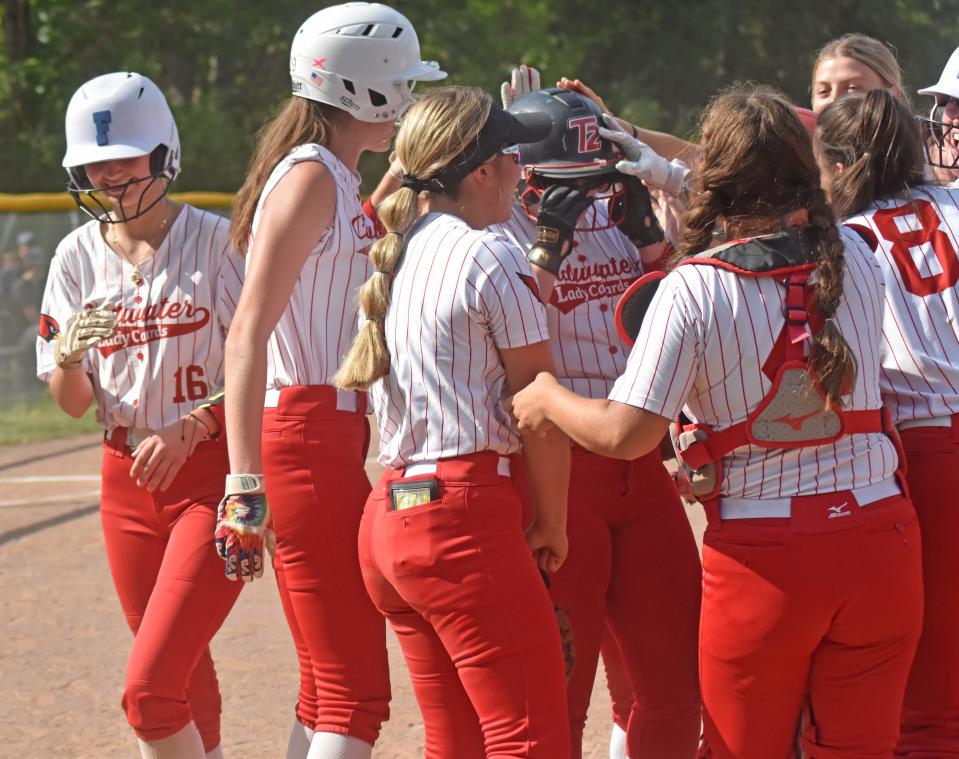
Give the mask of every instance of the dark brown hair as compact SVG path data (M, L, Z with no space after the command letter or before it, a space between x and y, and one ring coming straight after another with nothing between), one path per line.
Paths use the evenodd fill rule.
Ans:
M807 210L809 221L807 232L817 253L816 306L825 323L814 336L809 363L824 392L829 405L841 406L841 396L853 386L856 373L855 358L833 319L843 293L844 246L839 237L835 219L819 183L819 172L807 132L787 98L769 87L741 84L717 96L701 116L701 160L693 183L691 199L681 222L684 230L679 247L681 256L690 256L710 248L717 225L722 224L729 239L779 232L788 225L785 218L794 211Z
M828 105L820 114L816 131L816 148L824 164L843 164L844 168L831 178L830 202L837 217L841 219L857 214L877 199L901 193L924 182L924 157L921 130L917 119L906 102L887 90L876 90L865 93L851 94Z
M332 106L292 95L281 108L276 116L258 132L256 146L245 181L236 196L231 217L230 242L233 249L245 254L259 199L269 176L286 154L299 145L314 143L326 146L329 139L332 120L338 111Z

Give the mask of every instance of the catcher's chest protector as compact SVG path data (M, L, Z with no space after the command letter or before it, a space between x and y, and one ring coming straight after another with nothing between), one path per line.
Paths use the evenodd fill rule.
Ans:
M773 278L785 288L783 359L764 398L744 421L717 432L703 424L674 424L670 435L678 460L685 470L697 499L708 500L717 497L722 478L717 464L723 456L744 445L781 449L817 446L830 443L847 434L891 430L881 410L851 411L826 407L825 396L810 370L806 348L812 336L811 318L820 319L818 313L809 311L808 281L816 266L812 247L802 230L781 233L731 242L683 261L680 265L716 266L749 278ZM638 281L632 294L628 292L617 307L618 323L626 333L638 334L638 326L662 275L651 274Z

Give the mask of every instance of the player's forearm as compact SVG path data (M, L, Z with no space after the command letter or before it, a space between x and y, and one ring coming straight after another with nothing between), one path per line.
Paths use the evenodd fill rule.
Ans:
M401 181L391 166L384 174L379 184L370 195L369 200L375 210L387 197L399 189Z
M228 447L231 473L261 474L263 470L261 453L262 421L267 370L266 341L259 342L251 335L242 330L231 329L226 342L225 357L225 416L228 433Z
M531 435L523 435L523 446L524 460L532 495L536 522L542 526L565 531L566 523L570 460L570 449L569 440L565 434L554 429L542 437Z
M590 399L584 398L561 386L550 394L546 409L548 418L578 444L591 451L612 458L631 460L646 454L657 446L662 437L662 431L657 431L642 423L643 412L628 406L603 399Z
M635 136L651 147L656 153L668 160L679 159L690 165L698 156L700 149L697 145L670 134L646 129L636 126ZM618 119L620 123L627 132L632 132L633 124L623 119Z
M54 371L49 384L52 396L59 407L66 413L74 418L81 418L94 400L93 386L89 376L82 368L64 369L57 367Z
M531 268L537 281L539 292L539 299L545 304L549 303L555 285L556 275L541 267L531 263Z

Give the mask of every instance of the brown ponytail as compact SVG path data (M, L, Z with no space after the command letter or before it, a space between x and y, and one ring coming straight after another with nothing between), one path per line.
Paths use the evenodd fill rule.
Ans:
M815 135L815 144L824 175L831 178L829 189L830 202L837 217L843 219L860 212L877 199L904 193L924 182L924 158L921 130L917 119L905 101L886 90L875 90L866 93L849 95L830 104L820 114ZM836 172L835 164L843 164L843 170Z
M772 89L755 85L740 85L716 97L705 110L701 121L702 139L701 161L693 185L693 192L682 221L684 232L678 248L682 258L712 248L717 225L721 224L728 239L780 232L786 224L785 218L795 211L806 210L810 218L807 230L818 258L815 290L816 306L825 324L815 335L810 354L811 369L825 393L828 406L841 406L841 397L851 390L856 374L855 357L832 318L843 295L844 247L837 230L835 220L819 184L819 172L806 131L787 99Z
M310 143L326 145L329 138L332 120L338 117L338 108L296 96L291 96L284 104L275 118L266 124L258 134L256 147L247 176L235 199L230 226L230 243L234 250L245 253L259 199L270 174L287 153L297 146Z
M370 248L370 257L374 266L374 273L359 290L359 303L367 320L354 340L332 382L341 389L365 389L389 372L390 358L385 336L385 319L390 304L392 283L403 249L405 235L418 218L418 197L430 197L430 192L418 194L404 186L385 199L377 210L380 220L388 232ZM475 88L456 86L434 89L418 101L404 117L396 139L397 158L408 173L419 178L427 178L441 170L474 139L487 120L492 102L490 96Z

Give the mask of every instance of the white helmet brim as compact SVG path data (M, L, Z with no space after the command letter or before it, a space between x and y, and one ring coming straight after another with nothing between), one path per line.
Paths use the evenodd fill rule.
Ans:
M429 82L442 80L448 76L447 72L440 69L439 63L432 61L422 61L417 65L399 74L397 78L401 80L412 81L420 81Z
M132 158L149 155L154 148L146 149L140 146L115 144L106 146L99 146L94 150L86 145L71 146L67 151L61 164L65 168L73 168L99 162Z

